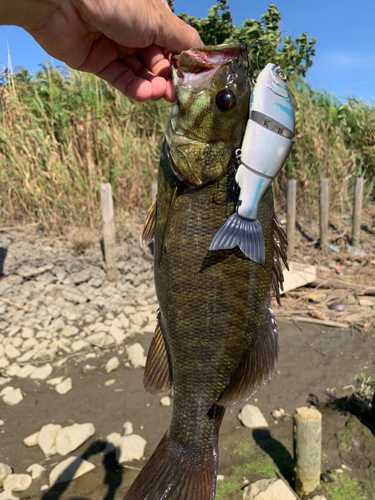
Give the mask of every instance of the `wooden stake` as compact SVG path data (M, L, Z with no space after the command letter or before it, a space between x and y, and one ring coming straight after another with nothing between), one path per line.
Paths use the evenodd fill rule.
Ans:
M363 178L356 178L354 188L353 211L352 241L352 246L359 248L360 244L361 217L362 206L363 192Z
M295 248L295 236L296 214L296 192L297 180L287 180L287 216L286 214L287 221L287 229L288 251L288 259L294 254Z
M327 250L328 246L328 221L329 199L329 179L324 179L320 181L320 250Z
M297 494L303 498L318 489L320 485L321 463L321 441L322 415L316 408L301 407L296 409L293 416L294 446L294 462L295 490Z
M103 239L104 243L105 259L106 263L107 279L110 281L115 282L117 278L116 260L115 253L115 230L114 219L113 202L111 184L107 183L108 184L100 184L100 189L102 212Z

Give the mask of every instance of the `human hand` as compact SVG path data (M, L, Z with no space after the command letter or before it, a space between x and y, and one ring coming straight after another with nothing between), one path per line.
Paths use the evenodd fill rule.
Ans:
M13 22L8 10L8 24L17 24L28 31L47 53L75 69L92 73L107 81L132 100L142 101L163 98L170 102L174 102L174 90L171 79L169 57L171 52L178 53L193 46L203 45L196 31L173 14L165 0L1 0L9 3L8 9L19 2L18 13L25 7L24 15L18 17L18 22ZM34 9L29 7L34 3Z

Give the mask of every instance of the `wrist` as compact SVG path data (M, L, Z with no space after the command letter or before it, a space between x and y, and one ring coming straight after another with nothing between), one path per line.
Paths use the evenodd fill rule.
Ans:
M27 30L36 30L45 25L58 8L62 0L0 0L0 25L13 25L18 26Z

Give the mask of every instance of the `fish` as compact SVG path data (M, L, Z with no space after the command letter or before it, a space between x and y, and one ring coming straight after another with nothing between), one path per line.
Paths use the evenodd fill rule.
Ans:
M173 411L170 425L159 444L126 494L123 500L213 500L215 496L218 461L218 433L227 407L245 401L264 383L268 381L277 362L278 344L276 321L270 305L271 291L279 297L279 285L283 281L281 263L286 261L286 237L275 216L272 190L268 189L259 204L258 218L263 230L266 256L263 266L246 257L238 248L210 251L210 244L219 227L235 211L238 195L234 180L236 161L234 152L240 146L247 124L251 91L247 74L243 64L243 51L240 43L232 42L226 44L193 48L171 57L171 65L176 101L167 124L160 157L157 195L148 212L141 239L144 246L154 241L154 272L156 292L159 303L158 324L149 348L144 374L145 389L154 394L165 392L173 388Z
M237 154L240 164L236 174L236 181L240 188L240 193L235 213L223 223L211 242L210 250L227 249L238 246L247 257L263 265L265 258L265 250L262 227L258 219L259 205L264 194L284 164L294 144L294 109L287 83L287 78L279 66L269 62L256 79L255 87L251 97L250 106L250 114L242 144L241 149Z

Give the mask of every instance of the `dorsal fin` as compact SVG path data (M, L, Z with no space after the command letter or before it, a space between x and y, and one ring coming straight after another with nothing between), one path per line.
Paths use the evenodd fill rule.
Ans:
M222 394L218 401L218 405L227 407L237 403L242 403L251 397L261 384L265 384L269 380L277 362L278 352L278 340L277 327L275 317L269 304L266 313L261 324L256 330L252 344L242 360L239 366L230 379L229 383Z
M171 388L172 384L172 380L171 371L164 339L159 321L158 323L148 353L144 374L144 385L146 390L154 394L164 392Z
M140 238L140 243L141 247L145 247L149 245L154 238L156 227L157 206L157 202L155 198L149 208L147 214L145 223Z
M280 306L280 288L283 292L283 285L284 279L281 264L281 260L288 270L289 270L286 251L287 247L287 238L285 233L282 227L275 214L274 213L273 224L273 271L271 291L273 295L276 299Z

